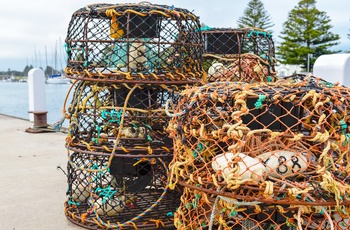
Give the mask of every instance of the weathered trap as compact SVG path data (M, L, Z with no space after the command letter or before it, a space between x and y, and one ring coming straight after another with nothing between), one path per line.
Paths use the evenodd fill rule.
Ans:
M234 82L238 81L247 82L275 82L277 79L275 69L276 60L275 57L275 48L272 36L269 32L259 29L246 28L238 29L212 28L202 28L202 33L204 38L205 50L203 66L204 70L208 73L208 82L221 81L227 81Z
M179 100L177 110L174 114L168 129L174 140L174 158L170 165L171 171L171 187L178 183L188 189L188 193L183 195L180 208L176 215L175 223L181 223L181 228L190 230L194 226L212 226L235 229L256 225L255 229L267 229L270 225L278 229L314 228L325 229L337 226L341 230L350 221L346 213L350 205L348 198L350 189L347 169L350 164L348 159L349 137L349 110L350 94L348 88L334 85L313 77L294 76L286 80L266 84L262 83L257 84L218 82L187 90Z
M118 229L173 229L173 215L180 202L181 191L177 189L169 191L168 186L169 164L173 155L172 140L165 131L170 119L166 114L165 106L168 99L175 102L168 110L173 111L179 97L179 93L188 86L201 83L205 75L202 69L203 44L198 18L189 11L168 6L141 3L139 4L99 4L89 5L76 11L72 16L66 39L66 44L68 59L66 74L69 78L76 80L72 101L66 115L70 120L66 142L68 153L68 199L65 204L66 216L75 224L91 229L107 228Z
M66 41L68 60L66 71L69 78L75 79L109 81L127 83L138 81L152 83L161 81L174 82L196 82L202 80L202 67L201 62L203 51L203 44L198 17L188 10L162 5L155 5L148 3L138 4L99 4L89 5L73 13L68 29Z

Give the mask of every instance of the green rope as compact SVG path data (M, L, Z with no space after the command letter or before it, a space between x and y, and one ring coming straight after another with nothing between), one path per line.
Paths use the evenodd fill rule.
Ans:
M261 109L263 105L262 102L266 100L266 95L260 94L258 99L254 105L256 109Z
M248 37L250 37L255 34L256 36L263 35L265 37L271 38L272 36L272 34L268 33L265 31L260 31L252 30L248 35Z
M339 125L340 125L342 132L346 132L345 131L348 127L348 126L344 120L341 120Z
M102 203L103 205L104 203L107 199L107 198L110 199L113 197L116 192L116 190L115 190L109 186L105 188L96 188L95 193L96 193L100 196L103 196Z
M202 143L199 142L196 149L194 150L193 154L195 158L198 157L198 154L203 151L204 147Z

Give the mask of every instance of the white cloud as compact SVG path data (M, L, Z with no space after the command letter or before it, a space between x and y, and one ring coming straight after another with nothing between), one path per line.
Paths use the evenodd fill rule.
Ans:
M2 3L2 12L0 15L0 70L7 70L8 68L22 70L27 63L34 59L34 46L41 55L44 59L45 47L49 50L53 50L59 39L63 42L66 36L68 25L72 14L77 10L91 3L91 0L72 1L70 0L33 0L29 1L7 1ZM210 1L206 0L156 0L151 2L155 4L168 5L186 9L193 12L200 17L200 21L210 26L219 28L236 27L236 21L242 15L244 10L247 6L248 0L239 1L225 0ZM317 7L320 11L325 11L332 21L332 32L339 34L342 38L340 47L345 50L349 50L350 41L345 34L349 34L350 24L348 12L350 5L350 0L338 0L336 5L333 1L322 0L318 0ZM288 13L298 4L299 0L263 0L264 5L271 17L275 25L273 29L274 33L274 38L277 39L282 27L283 22L287 20ZM107 0L107 3L137 3L141 1L123 1Z

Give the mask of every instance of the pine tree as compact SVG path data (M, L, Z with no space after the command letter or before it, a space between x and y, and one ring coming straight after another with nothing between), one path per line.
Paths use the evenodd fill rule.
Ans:
M348 39L350 39L350 33L348 34L347 35Z
M326 12L320 11L316 8L316 0L301 0L296 7L295 7L289 12L287 21L283 23L283 29L279 37L283 40L277 48L280 61L285 64L302 64L307 67L308 58L308 54L313 54L313 58L309 62L311 67L318 56L325 54L336 53L340 51L331 51L330 47L337 45L340 38L338 34L333 34L330 30L333 26L330 24L331 20L326 14Z
M242 16L237 20L237 24L239 28L247 28L245 27L259 28L265 30L266 30L271 33L273 31L268 29L272 28L274 25L271 19L269 14L268 14L267 10L265 10L263 3L259 0L251 0L248 4L247 8L244 11L243 16Z

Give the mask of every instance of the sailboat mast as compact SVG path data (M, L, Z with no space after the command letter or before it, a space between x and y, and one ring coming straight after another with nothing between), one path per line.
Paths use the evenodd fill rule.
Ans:
M38 67L37 64L37 54L36 47L34 44L34 64L35 66L33 67L37 68Z
M47 48L45 45L45 55L46 65L46 69L45 70L49 69L48 68L48 63L47 52Z
M56 40L55 47L55 51L54 55L55 53L54 58L54 71L56 71L57 67L57 42Z

